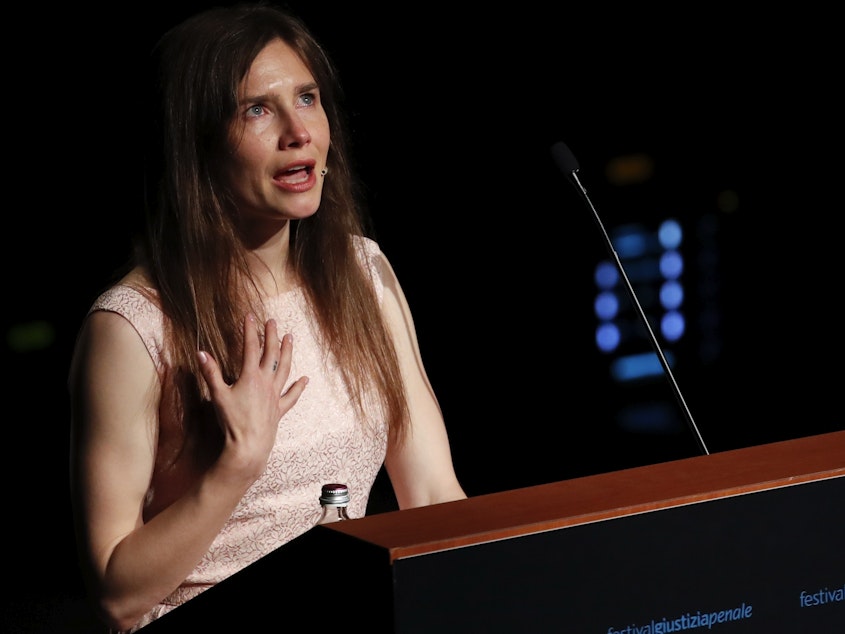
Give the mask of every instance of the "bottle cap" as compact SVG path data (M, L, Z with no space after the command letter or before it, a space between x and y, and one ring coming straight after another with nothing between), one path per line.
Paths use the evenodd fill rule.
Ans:
M320 498L320 504L339 505L345 505L349 503L349 493L347 485L339 483L331 483L322 485L322 490Z

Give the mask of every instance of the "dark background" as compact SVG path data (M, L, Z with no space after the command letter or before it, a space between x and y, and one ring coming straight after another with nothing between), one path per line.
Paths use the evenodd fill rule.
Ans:
M422 353L448 425L457 471L470 496L696 455L700 451L684 424L656 434L628 433L615 422L620 408L646 397L677 405L666 381L624 387L609 380L609 361L593 345L593 268L608 254L589 211L550 159L549 146L564 140L579 158L581 178L608 227L675 216L688 228L690 332L675 348L674 374L710 453L843 429L839 401L843 340L839 307L842 144L839 45L832 35L834 17L821 10L760 13L746 19L716 5L673 12L603 7L563 8L531 1L502 12L430 5L291 2L330 50L345 82L356 156L380 243L399 274L415 316ZM17 8L8 25L26 44L7 51L7 146L4 348L7 401L6 517L12 531L6 620L12 631L70 631L83 620L67 502L68 402L65 382L74 335L90 303L128 253L129 231L140 209L140 102L143 59L159 32L208 2L137 8ZM654 178L641 185L612 185L605 172L613 159L640 154L653 160ZM705 217L713 220L716 259L704 276L695 229ZM702 355L697 313L716 308L717 354ZM9 334L21 330L45 334L26 349L15 347ZM718 202L726 190L736 193L737 207L726 213ZM374 493L374 505L391 503L383 482ZM710 290L705 301L697 290L706 281Z

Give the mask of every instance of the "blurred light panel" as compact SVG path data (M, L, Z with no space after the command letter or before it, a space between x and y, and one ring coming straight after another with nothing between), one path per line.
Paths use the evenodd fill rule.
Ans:
M677 279L682 275L684 267L683 264L683 259L679 251L671 250L663 253L660 258L659 269L663 277L669 279Z
M599 289L612 289L617 283L620 277L620 275L615 265L608 261L601 261L596 267L594 275L594 279L596 284Z
M612 322L600 323L596 330L595 338L597 347L603 352L613 352L618 346L621 340L621 335L618 327Z
M669 311L664 314L661 320L661 332L665 339L669 341L678 341L684 335L686 323L683 315L677 311Z
M651 377L662 376L664 372L659 359L655 352L641 354L622 356L614 360L611 365L611 374L617 381L626 382ZM667 362L672 365L671 353L664 352Z
M594 304L594 310L596 315L599 319L604 321L614 319L617 315L619 311L619 300L614 292L608 291L602 291L596 296Z
M645 433L662 434L676 431L679 426L677 415L673 407L667 403L659 402L655 403L646 403L633 406L626 406L619 411L617 418L621 427L628 431L639 433Z
M679 223L673 219L667 219L661 223L658 229L658 239L663 248L669 250L674 250L678 249L682 241L683 235L682 229Z
M663 283L660 290L660 302L662 307L667 310L676 310L683 304L684 294L683 286L676 280L670 280Z
M619 229L614 232L613 246L620 258L626 259L637 258L647 253L647 242L645 233L641 227L628 227Z
M6 334L6 338L7 344L12 351L19 352L29 352L46 349L54 343L56 335L54 326L50 323L44 320L35 321L18 324L11 327Z

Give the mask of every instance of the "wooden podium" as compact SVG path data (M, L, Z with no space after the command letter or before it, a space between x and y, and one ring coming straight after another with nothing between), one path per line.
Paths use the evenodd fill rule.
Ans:
M253 631L338 631L343 623L356 630L408 634L487 633L560 633L659 634L663 632L807 632L832 634L845 631L845 431L841 431L474 497L455 502L386 513L315 528L146 627L148 632Z

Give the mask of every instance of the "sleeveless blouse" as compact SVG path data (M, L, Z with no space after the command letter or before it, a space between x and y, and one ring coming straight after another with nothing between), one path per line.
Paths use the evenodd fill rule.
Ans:
M351 402L333 358L323 347L305 296L299 287L265 301L266 316L277 319L280 334L293 334L293 359L288 385L303 374L309 376L309 383L296 404L282 417L265 472L248 490L199 563L178 588L129 631L134 632L178 606L310 529L317 523L321 513L319 499L322 483L345 482L350 490L349 516L353 518L365 516L369 494L386 455L387 424L379 410L370 403L367 420L360 420ZM95 299L90 311L104 310L118 313L132 324L149 352L161 379L167 376L168 356L163 346L164 316L157 304L127 285L116 285ZM373 282L379 302L383 299L384 288L378 263L381 252L377 243L367 238L356 238L359 254ZM173 386L164 383L158 425L178 424L167 404ZM168 481L156 474L156 486L147 491L147 508L163 493ZM159 472L163 457L157 454L156 467Z

